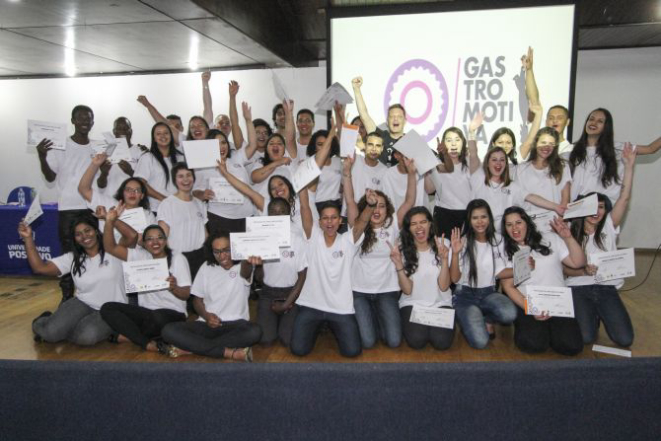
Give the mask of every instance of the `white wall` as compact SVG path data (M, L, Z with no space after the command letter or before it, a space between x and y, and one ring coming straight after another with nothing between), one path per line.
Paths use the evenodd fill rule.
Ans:
M633 143L648 144L661 135L661 47L650 48L584 51L579 52L574 114L575 122L573 133L576 141L580 135L582 127L589 112L595 108L602 107L609 109L613 115L616 141L629 141ZM630 209L624 224L619 243L623 247L656 248L661 242L661 151L657 155L638 157Z
M90 135L92 139L102 139L101 133L112 129L112 122L119 116L126 116L133 122L133 142L150 146L150 132L153 122L146 109L135 100L140 95L146 95L163 115L174 113L181 116L185 126L190 116L202 114L201 80L200 73L46 79L0 81L0 131L3 135L1 148L3 153L0 163L0 200L5 201L10 191L18 185L32 186L40 192L43 202L56 201L57 195L54 189L48 187L40 172L36 151L26 147L27 119L69 123L73 134L73 127L70 123L71 109L78 104L86 104L95 111L95 124ZM241 101L247 101L252 107L253 118L263 118L271 124L272 108L278 101L272 86L272 70L247 70L213 72L210 85L214 102L214 115L228 112L228 84L230 80L237 80L241 86L238 98L240 118L245 131L240 105ZM325 67L297 69L283 69L275 71L298 109L306 107L311 109L326 88ZM317 128L326 128L324 118L317 116Z

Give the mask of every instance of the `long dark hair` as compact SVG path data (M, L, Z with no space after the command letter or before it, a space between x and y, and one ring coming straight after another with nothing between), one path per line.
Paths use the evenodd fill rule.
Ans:
M149 199L147 195L148 190L146 185L141 179L133 177L129 177L123 181L114 196L114 199L118 201L125 202L124 197L124 192L127 184L132 181L138 183L141 189L141 192L143 196L138 205L142 208L149 211L150 207Z
M603 163L601 171L601 175L600 179L603 186L607 187L613 183L620 184L620 178L618 174L618 166L614 143L614 138L613 119L611 114L607 109L601 108L597 108L589 113L585 123L581 137L574 145L569 157L569 163L573 174L576 167L587 160L587 149L588 135L586 129L590 116L597 111L602 112L605 116L605 120L603 130L598 139L596 149L596 155L600 157Z
M168 156L172 165L174 165L177 161L177 154L178 152L175 146L175 142L174 137L170 128L166 123L158 122L152 127L151 136L151 143L150 152L157 160L163 169L166 181L166 187L170 181L170 172L160 151L156 142L154 134L157 127L162 126L167 128L171 139L168 148Z
M458 156L458 160L462 165L462 169L466 169L468 167L467 156L467 141L461 129L454 127L450 127L444 131L441 140L443 143L448 132L454 133L458 135L462 142L462 148ZM445 162L443 156L436 154L441 162Z
M538 155L537 148L537 144L541 136L545 135L549 135L553 137L555 144L555 146L551 154L547 159L548 167L548 177L555 179L557 185L562 180L565 161L559 156L559 133L552 127L544 127L538 131L533 141L532 147L530 151L528 162L532 164L536 160Z
M370 222L368 222L364 231L364 238L362 242L360 254L363 255L368 254L372 249L377 240L376 234ZM388 196L379 190L375 190L376 195L384 199L386 207L386 218L383 225L383 228L388 228L392 223L395 210ZM365 195L363 195L357 205L359 214L367 207L367 201Z
M284 138L281 134L277 133L272 133L269 137L266 142L266 147L264 152L264 156L260 159L264 167L274 161L273 160L270 156L268 150L268 145L271 139L276 138L280 138L282 142L286 153L286 142Z
M602 219L597 225L594 235L594 241L598 248L602 250L607 251L603 242L604 237L602 233L606 218L613 208L611 201L607 196L601 193L591 192L585 195L577 195L576 201L592 195L596 194L599 202L604 203L605 213ZM585 217L580 217L572 220L570 228L573 237L582 247L584 251L589 240L589 235L585 233Z
M500 243L496 236L493 216L489 205L484 199L474 199L467 204L466 213L466 217L463 225L462 236L466 238L466 244L463 256L464 260L467 256L469 260L469 281L471 285L475 285L477 281L476 244L476 236L471 223L471 219L473 211L482 208L486 210L489 220L489 226L487 227L486 234L487 243L492 247L497 247ZM495 258L492 250L492 262ZM495 270L495 261L491 269Z
M492 155L497 152L502 152L507 159L507 154L503 148L499 147L491 147L487 152L484 158L482 165L485 177L485 186L491 186L490 181L492 176L489 167L489 160ZM505 167L501 176L501 180L503 184L503 188L509 186L512 182L509 171L509 166L506 161Z
M435 237L433 227L433 217L427 208L422 206L418 206L410 209L405 215L402 222L402 228L400 231L400 243L399 248L403 255L404 259L404 266L405 274L409 276L416 272L418 265L418 253L413 235L410 231L412 217L418 214L424 214L430 226L430 232L427 241L431 248L435 256L436 264L439 265L438 252L435 241Z
M218 136L219 136L223 137L228 146L227 155L226 157L229 158L231 157L232 150L230 147L229 141L225 133L219 130L215 129L210 129L207 133L206 139L210 140L214 140Z
M501 127L494 132L490 140L489 145L489 149L495 148L494 143L501 135L506 134L511 137L512 143L512 148L509 153L510 154L506 153L506 157L515 165L519 164L518 163L516 151L516 138L512 130L506 127Z
M164 248L164 251L166 255L167 260L168 268L170 268L172 261L173 252L167 243L167 235L161 226L157 224L153 224L148 226L143 230L142 236L144 239L147 235L147 232L154 229L158 230L166 239L166 244Z
M198 115L194 116L189 119L188 130L186 140L190 141L195 139L192 137L192 133L190 129L190 125L193 120L201 120L206 128L207 132L209 130L209 126L208 123L204 117Z
M69 232L72 243L72 251L74 258L72 264L71 271L72 275L76 275L80 277L86 269L85 264L85 260L89 257L82 246L75 241L75 230L78 225L82 224L86 224L94 229L99 249L100 259L100 265L103 265L105 254L102 235L98 227L98 219L90 214L81 214L80 216L76 217L70 225Z
M506 219L509 214L518 214L525 223L526 223L527 229L526 235L523 242L532 249L530 250L539 252L541 255L546 256L552 253L552 251L549 246L542 244L542 236L537 229L535 224L527 213L521 208L517 206L513 206L506 209L503 214L501 231L506 232ZM511 260L513 256L519 249L517 242L506 233L504 235L504 250L509 260Z
M315 156L317 149L316 145L318 137L328 137L328 130L318 130L312 135L310 140L306 148L306 154L309 158ZM340 146L336 136L332 138L331 147L329 157L339 156L340 150Z
M274 175L269 178L267 185L267 190L270 198L275 197L271 193L271 182L277 178L283 181L289 190L289 196L288 201L290 205L291 209L291 216L294 216L295 212L296 193L292 184L286 177L279 175Z

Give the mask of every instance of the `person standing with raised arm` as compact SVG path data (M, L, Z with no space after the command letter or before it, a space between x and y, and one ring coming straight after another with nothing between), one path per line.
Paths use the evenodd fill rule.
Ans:
M367 133L376 132L380 134L383 140L383 150L379 159L384 164L389 167L396 165L398 161L393 157L394 149L394 145L404 134L404 129L406 122L406 113L404 107L400 104L393 104L388 108L387 121L388 128L386 131L379 129L369 114L361 91L363 83L362 77L357 77L352 80L353 89L360 118L365 126Z
M78 185L87 168L91 162L92 152L90 144L89 134L94 124L94 113L90 107L83 105L77 105L72 109L71 121L75 129L74 134L66 140L66 150L53 150L51 141L45 138L36 146L42 173L47 182L55 182L58 192L58 232L62 253L67 253L71 251L73 246L73 238L69 230L74 219L90 212L84 199L78 192ZM73 297L74 291L74 281L67 271L60 280L63 302Z
M308 109L302 109L297 112L296 121L296 126L298 130L297 147L297 156L300 162L306 155L306 151L312 135L315 125L315 120L314 113Z

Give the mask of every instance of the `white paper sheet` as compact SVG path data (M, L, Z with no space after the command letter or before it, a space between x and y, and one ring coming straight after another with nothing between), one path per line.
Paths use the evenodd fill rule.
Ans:
M594 344L592 348L593 351L598 352L610 354L630 358L632 357L632 352L628 350L610 347Z
M189 168L195 169L216 167L217 163L220 159L219 141L215 140L205 140L183 141L183 146L186 162Z
M553 317L574 317L574 310L572 293L570 288L527 285L526 290L525 303L527 315L542 315L544 312Z
M109 156L109 161L113 164L117 164L122 161L130 162L132 159L128 144L125 138L114 138L115 145L110 144L106 152Z
M278 247L291 247L291 237L290 230L291 220L290 216L256 216L246 218L246 232L261 235L269 235L277 238Z
M29 226L31 224L44 213L41 206L39 194L36 194L29 208L23 221L25 223Z
M530 252L530 248L526 246L521 248L514 254L512 258L514 274L514 284L518 286L518 285L531 278L531 268L529 264Z
M324 92L315 105L316 110L315 114L324 114L328 111L334 110L333 109L335 102L344 105L353 103L353 98L345 88L338 82L333 84Z
M563 217L564 220L580 217L592 216L596 214L598 210L598 198L596 194L592 195L577 201L568 204L567 209Z
M616 279L620 279L630 277L634 277L636 273L635 269L634 248L629 248L610 252L596 253L588 255L588 259L589 263L598 267L595 277L595 282L602 282Z
M147 226L147 222L143 207L138 207L131 209L126 209L118 219L122 221L128 225L135 230L138 234L142 234L144 230Z
M454 328L455 309L443 308L425 307L417 305L414 305L410 317L410 322L430 326L452 329Z
M117 143L113 133L111 132L103 132L102 135L104 139L108 145L114 145Z
M553 211L546 211L538 214L531 215L531 219L532 219L536 226L538 231L543 234L551 232L552 230L550 222L556 217L556 213Z
M355 153L356 141L359 135L359 127L355 125L343 124L341 133L340 142L340 157L353 157Z
M279 77L275 72L272 72L272 79L275 93L278 98L281 102L285 101L289 102L290 96Z
M214 197L213 202L231 204L243 204L245 199L244 195L237 190L223 177L209 178L209 187L214 193Z
M249 233L230 233L231 251L231 256L232 260L244 260L251 256L261 257L264 260L279 260L280 254L278 244L278 238L270 235Z
M126 292L135 292L140 293L166 289L170 288L167 279L169 275L167 259L157 259L122 262Z
M428 171L437 166L440 162L424 140L415 130L411 130L405 135L395 144L395 148L406 157L414 160L417 171L420 176L424 175Z
M53 143L51 148L58 150L66 150L67 124L63 123L57 123L32 120L28 120L27 129L27 144L31 147L35 147L44 139L48 139Z
M299 164L292 176L292 184L296 192L297 193L321 174L321 170L317 164L314 156Z

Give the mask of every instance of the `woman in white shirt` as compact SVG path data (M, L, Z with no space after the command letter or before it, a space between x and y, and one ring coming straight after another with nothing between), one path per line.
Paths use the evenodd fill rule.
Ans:
M390 348L398 347L401 343L402 331L399 308L400 287L398 282L394 264L390 260L390 249L399 236L400 227L405 214L413 207L416 198L417 176L415 167L412 160L402 157L398 166L406 166L407 178L406 198L396 213L388 196L379 190L368 189L356 205L352 182L351 170L353 162L352 158L345 158L343 166L343 182L348 222L352 228L364 229L364 237L360 244L360 249L355 257L351 272L354 308L359 329L363 348L372 348L379 338ZM373 209L372 215L363 226L359 224L365 221L359 215L368 207Z
M191 278L187 261L180 253L174 254L168 246L166 233L157 225L150 225L144 231L144 247L132 249L117 244L113 234L114 224L125 208L121 205L116 209L112 209L107 213L104 234L104 245L108 253L122 261L134 261L158 259L166 259L170 274L168 278L169 288L158 291L138 294L138 305L108 302L101 309L101 315L115 332L111 341L116 342L132 342L147 351L167 353L167 349L160 338L163 327L170 322L186 321L186 301L190 294Z
M90 215L82 215L73 221L69 233L72 237L73 247L72 251L51 260L43 261L40 256L35 244L31 227L23 223L19 223L18 232L25 244L28 262L33 272L41 275L61 277L68 274L72 275L76 291L75 296L60 304L55 312L46 311L33 321L32 326L36 341L59 342L65 340L81 346L90 346L107 339L112 333L110 326L102 319L99 309L107 302L126 302L122 273L122 263L104 251L97 220Z
M481 199L477 199L470 202L467 208L467 215L461 234L458 228L453 230L451 241L452 248L451 269L451 281L456 284L453 294L453 305L456 311L456 317L461 326L462 332L471 347L478 349L484 349L490 340L496 336L492 325L496 322L506 324L513 322L516 317L516 308L510 300L496 291L496 279L511 275L511 270L506 270L505 260L502 249L502 239L497 235L492 213L487 202Z
M563 272L563 265L572 268L582 268L585 264L585 255L579 244L571 235L568 225L558 217L550 224L555 232L548 234L543 237L528 214L521 207L510 207L505 212L503 222L505 255L508 261L508 267L512 267L513 255L523 247L528 247L534 263L530 278L515 287L513 278L502 279L503 290L517 307L517 317L514 323L514 343L521 351L529 353L539 353L551 348L556 352L565 355L576 355L584 349L578 322L574 317L550 317L546 310L534 315L526 315L526 301L527 287L532 285L546 287L566 287Z
M322 203L328 201L334 201L341 206L342 202L341 196L342 166L342 161L339 156L340 150L339 144L337 137L333 137L331 140L330 152L321 167L321 173L316 182L313 181L312 189L316 189L315 203L318 210ZM306 150L306 157L314 157L316 153L323 149L325 142L329 135L329 132L325 130L318 130L312 136Z
M170 178L170 169L183 157L175 147L175 142L170 127L164 123L157 123L152 127L151 138L151 145L149 153L142 155L139 160L133 177L141 179L147 186L149 199L151 209L155 214L161 201L169 195L176 193L176 188Z
M597 278L598 267L589 264L579 269L565 267L565 273L568 277L566 284L572 288L575 315L580 327L584 344L592 344L598 336L599 321L603 322L609 338L618 345L628 347L633 343L634 333L630 317L617 291L624 283L623 279L600 281ZM585 251L586 255L617 250L617 237L630 199L636 153L628 146L623 152L623 158L625 163L622 190L615 204L611 205L610 200L606 195L598 193L598 211L596 215L573 220L571 226L572 234Z
M260 341L261 331L259 325L249 322L249 314L248 301L254 266L262 263L260 258L252 256L242 262L232 261L229 234L225 232L215 236L211 236L204 242L205 262L195 278L191 291L194 307L199 317L196 321L169 323L162 331L163 339L172 345L169 349L169 356L174 357L192 353L212 357L251 362L252 358L251 346Z
M207 236L206 225L207 219L206 210L202 202L191 195L195 180L195 172L184 163L178 163L172 168L171 177L177 191L174 195L168 197L160 204L157 215L158 224L165 232L168 238L168 243L172 250L183 253L189 263L191 274L193 278L204 261L202 246Z
M454 329L423 325L410 320L415 307L451 308L451 302L449 263L449 251L444 237L438 238L434 235L432 227L433 223L431 213L424 207L414 207L404 215L400 237L400 243L392 247L390 256L394 265L402 295L399 301L403 333L408 345L415 349L423 349L429 342L436 350L444 350L450 347L454 338Z

